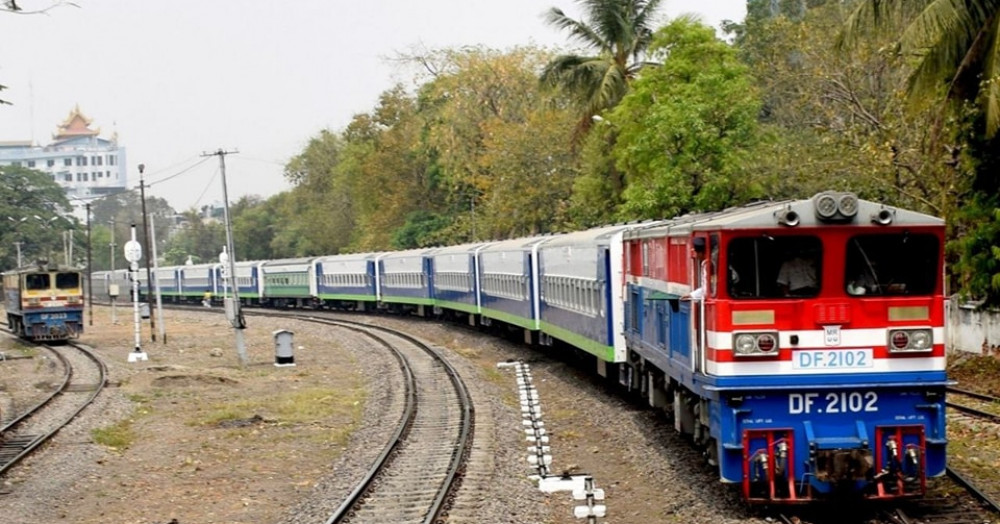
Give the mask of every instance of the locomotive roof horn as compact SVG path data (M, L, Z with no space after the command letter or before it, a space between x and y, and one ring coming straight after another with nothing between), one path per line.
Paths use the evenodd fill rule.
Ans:
M895 215L895 210L887 208L883 205L881 209L871 215L871 222L875 224L885 226L890 224L893 222Z
M800 217L798 213L792 209L790 204L786 208L775 212L775 218L779 224L791 227L797 226L800 221Z

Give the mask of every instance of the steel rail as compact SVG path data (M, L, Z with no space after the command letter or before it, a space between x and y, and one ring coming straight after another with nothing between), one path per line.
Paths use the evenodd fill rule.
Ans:
M103 390L107 381L107 369L105 363L90 350L77 343L69 343L97 365L99 380L93 388L93 392L74 410L54 428L47 432L36 436L27 436L23 439L17 439L11 447L21 450L0 465L0 476L30 454L42 444L53 438L62 429L75 419L87 407L91 404ZM44 344L38 344L55 354L63 364L64 370L63 380L59 386L52 394L45 398L0 429L0 444L2 444L5 434L24 424L33 417L38 415L57 398L69 392L74 375L74 370L67 357L50 345Z

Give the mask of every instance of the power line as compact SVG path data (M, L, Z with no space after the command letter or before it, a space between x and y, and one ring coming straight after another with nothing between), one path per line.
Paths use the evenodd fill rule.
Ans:
M181 175L186 173L191 170L203 164L209 160L207 157L200 160L196 163L172 175L170 175L165 178L147 184L147 187L152 187L153 185L168 181Z

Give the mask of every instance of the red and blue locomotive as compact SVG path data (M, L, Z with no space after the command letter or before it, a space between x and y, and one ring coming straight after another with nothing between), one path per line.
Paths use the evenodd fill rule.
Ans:
M709 214L682 217L625 232L626 361L621 364L621 382L643 393L654 406L673 407L676 429L691 436L726 483L741 483L744 497L750 501L796 503L848 492L870 498L922 496L928 478L944 474L946 451L944 394L947 383L945 370L943 268L944 222L937 218L860 199L850 193L826 192L804 200L760 203Z

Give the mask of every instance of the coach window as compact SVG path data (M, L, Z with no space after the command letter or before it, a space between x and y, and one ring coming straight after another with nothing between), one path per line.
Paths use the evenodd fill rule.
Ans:
M729 296L736 299L773 298L799 298L815 296L819 293L819 285L822 280L822 242L816 236L773 236L767 233L749 237L735 238L728 243L726 253L727 267L725 272Z

